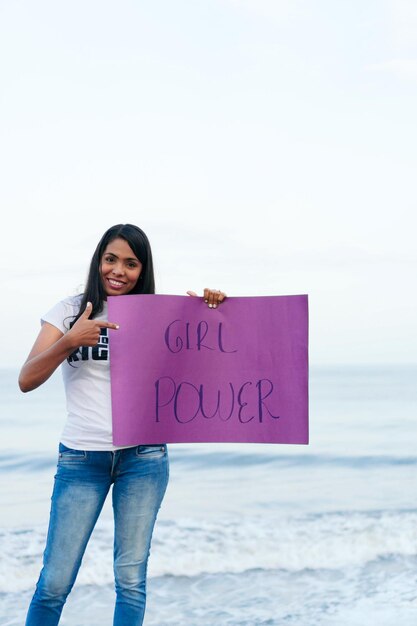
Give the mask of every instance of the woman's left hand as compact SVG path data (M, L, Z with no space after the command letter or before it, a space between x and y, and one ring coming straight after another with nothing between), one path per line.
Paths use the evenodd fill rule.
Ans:
M208 305L209 308L216 308L227 297L225 293L219 290L214 290L206 288L204 290L204 300ZM192 291L187 291L187 294L191 296L198 297L196 293Z

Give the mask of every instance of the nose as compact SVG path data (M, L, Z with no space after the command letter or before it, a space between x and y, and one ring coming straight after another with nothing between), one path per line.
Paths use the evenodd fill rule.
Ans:
M120 276L124 274L124 269L122 264L120 263L116 263L112 269L112 274L116 276Z

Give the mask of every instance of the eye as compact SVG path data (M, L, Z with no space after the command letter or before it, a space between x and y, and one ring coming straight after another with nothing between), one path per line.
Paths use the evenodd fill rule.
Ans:
M130 268L135 268L139 266L134 262L129 262L128 265Z
M106 262L111 263L114 261L114 257L109 255L110 256L106 256L104 259Z

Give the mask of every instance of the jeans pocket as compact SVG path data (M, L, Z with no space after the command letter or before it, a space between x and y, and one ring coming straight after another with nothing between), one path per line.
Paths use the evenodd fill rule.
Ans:
M156 445L141 445L137 446L135 452L137 457L145 460L153 458L161 458L166 455L167 449L165 444L158 444Z
M69 462L71 463L85 461L87 458L87 451L83 450L78 450L70 448L61 443L59 445L59 449L58 462L60 463L64 462L65 463Z

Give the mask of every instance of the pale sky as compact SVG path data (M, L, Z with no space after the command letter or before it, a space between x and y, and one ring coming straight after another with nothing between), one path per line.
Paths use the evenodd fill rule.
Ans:
M221 288L231 296L310 294L310 361L314 364L381 364L417 362L416 304L417 160L417 4L411 0L273 0L77 1L0 1L1 174L0 201L4 221L1 264L2 292L1 326L3 335L0 366L18 366L25 358L39 330L39 317L59 300L81 289L92 253L103 232L113 224L130 221L145 229L153 245L158 293L186 294L186 289Z

